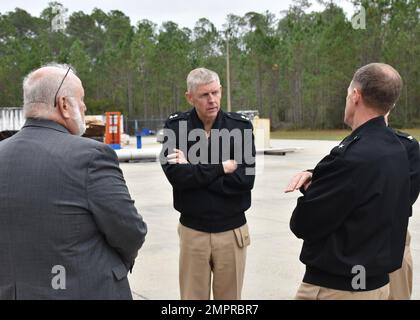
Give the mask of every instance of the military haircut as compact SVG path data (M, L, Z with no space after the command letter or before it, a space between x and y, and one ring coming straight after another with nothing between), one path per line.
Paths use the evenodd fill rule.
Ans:
M403 83L401 76L394 68L389 65L381 63L371 63L357 70L353 78L354 85L358 85L360 87L361 95L368 106L377 110L384 114L386 114L394 108L401 94Z

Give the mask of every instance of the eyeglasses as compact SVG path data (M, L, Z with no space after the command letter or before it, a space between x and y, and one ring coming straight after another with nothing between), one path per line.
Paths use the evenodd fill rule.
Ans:
M54 108L56 108L57 104L57 97L60 90L67 76L72 69L73 68L69 67L62 81L61 82L59 87L55 95L54 100Z

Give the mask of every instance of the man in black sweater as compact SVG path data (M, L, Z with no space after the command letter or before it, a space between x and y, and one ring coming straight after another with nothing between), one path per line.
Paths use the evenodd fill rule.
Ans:
M411 299L413 284L413 264L410 246L411 242L411 236L408 230L407 233L405 247L402 265L400 269L390 274L390 291L389 300L407 300ZM420 188L420 152L419 143L412 135L396 130L394 130L397 136L406 149L410 165L410 205L413 206L419 196ZM410 217L412 216L412 210L411 208Z
M410 245L411 243L411 234L407 231L405 247L402 264L401 268L395 271L390 274L390 287L389 300L407 300L411 299L413 284L413 264ZM405 148L407 153L410 167L410 205L413 206L419 196L420 190L420 151L419 142L410 134L396 130L394 132ZM304 194L312 182L313 170L306 170L295 175L284 192L292 192L301 189ZM388 125L388 117L385 117L386 122ZM410 218L412 215L412 207L411 209Z
M222 92L218 75L212 71L202 68L191 71L187 80L188 91L186 95L188 102L194 107L190 112L176 113L170 116L165 125L165 139L161 157L162 167L166 176L173 187L174 208L181 213L178 231L180 239L180 258L179 273L181 300L210 300L211 276L213 272L213 295L216 300L234 300L241 299L247 247L250 243L250 239L245 212L251 206L251 193L255 178L255 150L252 124L247 118L235 113L225 113L219 108Z
M410 213L410 182L409 163L406 150L392 130L387 127L384 116L395 106L402 88L402 81L397 71L388 65L375 63L363 67L357 71L348 90L345 115L345 123L353 129L352 133L315 167L310 185L301 189L305 195L300 198L291 218L290 227L296 236L304 240L301 256L301 260L306 266L306 273L297 294L296 299L388 299L389 289L389 274L401 267L408 221ZM286 191L293 191L296 181L293 181ZM302 176L298 180L305 181L306 177Z

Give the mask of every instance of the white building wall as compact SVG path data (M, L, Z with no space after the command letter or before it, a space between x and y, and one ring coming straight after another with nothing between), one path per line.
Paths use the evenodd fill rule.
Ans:
M13 130L20 130L23 126L26 120L24 117L23 109L19 108L0 108L0 131ZM124 133L124 117L125 116L121 115L121 132ZM105 125L106 119L105 115L95 116L102 121Z
M23 111L21 108L0 108L0 131L13 130L20 130L23 126L25 122Z

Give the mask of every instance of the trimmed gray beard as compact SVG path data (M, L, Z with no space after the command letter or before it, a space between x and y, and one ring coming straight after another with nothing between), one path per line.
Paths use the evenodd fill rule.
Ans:
M83 122L80 110L80 108L77 102L72 97L71 102L72 100L72 106L76 112L76 115L74 119L72 120L76 121L76 122L78 129L76 135L81 136L86 132L86 124Z

